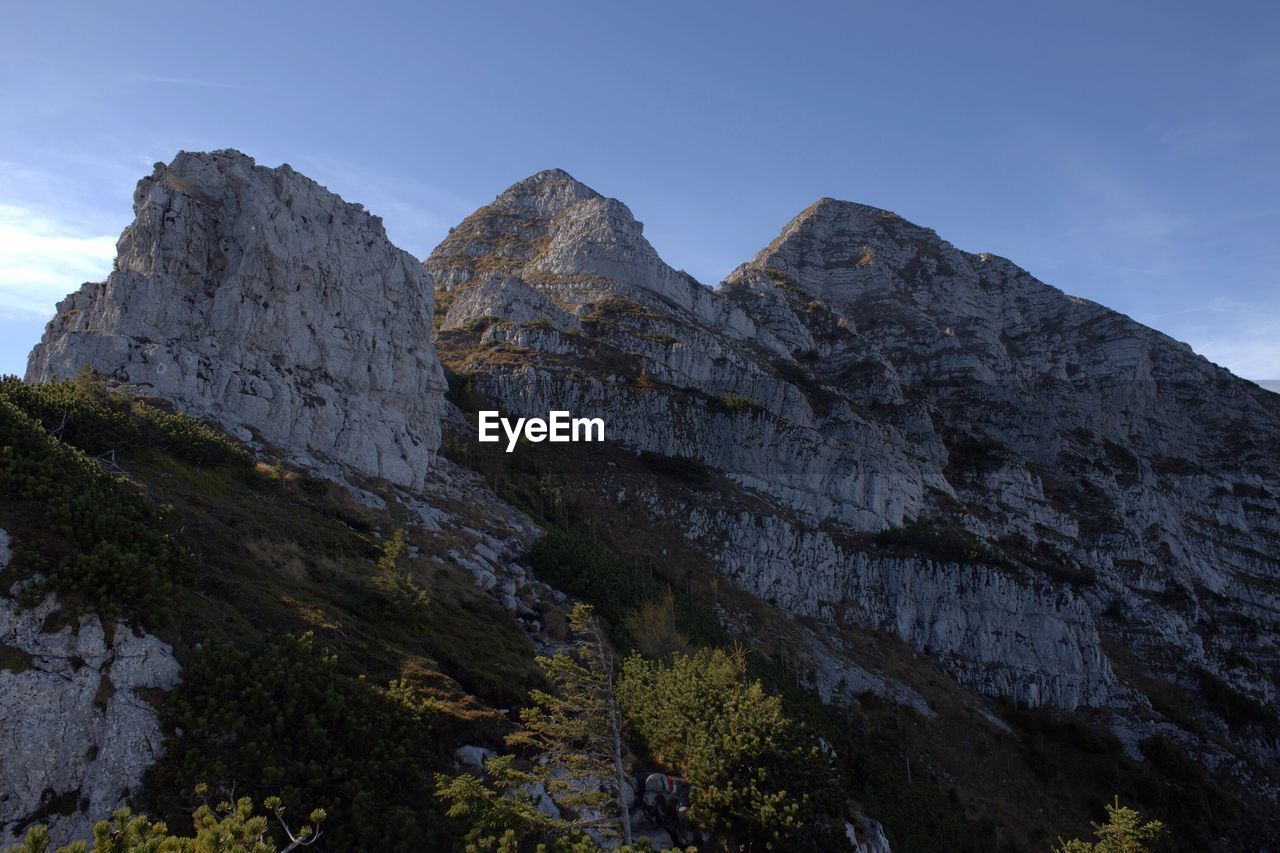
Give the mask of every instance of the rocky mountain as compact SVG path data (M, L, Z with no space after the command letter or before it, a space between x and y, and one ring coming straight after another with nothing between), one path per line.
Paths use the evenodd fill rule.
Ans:
M663 262L626 206L553 169L517 183L460 223L422 264L389 243L379 220L291 170L228 151L181 155L140 182L113 273L65 299L28 364L27 383L79 375L85 364L118 395L148 396L215 424L254 451L267 474L209 475L167 455L108 456L140 489L175 506L201 571L177 594L184 619L156 635L78 622L99 674L122 666L120 647L149 643L174 657L126 682L121 700L172 685L174 661L198 660L207 636L246 646L267 634L314 632L364 669L447 696L439 752L493 738L495 709L517 706L535 683L530 657L563 644L566 601L583 597L632 626L635 590L665 590L689 641L743 646L845 766L859 807L848 815L858 849L939 849L972 831L958 849L1042 848L1064 822L1083 827L1117 791L1178 822L1179 848L1256 849L1275 840L1280 724L1274 710L1280 675L1280 396L1228 374L1177 342L1103 307L1062 293L998 256L966 253L888 211L825 198L798 214L775 240L713 290ZM49 764L22 777L26 795L3 816L16 827L74 786L97 806L119 799L93 781L108 771L81 748L115 717L95 703L88 674L50 700L84 722ZM560 409L606 421L605 446L523 444L510 456L474 441L475 409L530 417ZM392 528L403 528L413 566L395 582L431 593L431 617L371 609L374 558ZM31 614L0 599L0 649L22 657L21 687L66 669L60 653L32 669L43 647L70 648L76 633L33 636ZM136 703L126 742L140 744L120 776L130 788L153 757L159 723ZM0 501L0 523L18 544L41 536L31 504ZM38 731L24 703L0 703L0 731ZM199 745L170 729L170 741L196 754ZM6 582L28 577L16 556ZM75 441L39 410L56 439Z
M448 302L440 342L470 329L480 348L451 358L486 394L521 415L561 408L604 415L611 437L634 449L698 460L770 504L763 513L695 512L689 533L716 551L724 574L795 612L887 626L985 692L1067 707L1130 701L1101 648L1097 624L1117 612L1128 644L1153 666L1163 657L1176 669L1189 659L1271 701L1277 609L1277 451L1280 447L1280 401L1191 353L1187 347L1104 308L1063 294L999 257L966 254L888 211L825 199L799 214L770 245L712 292L661 262L626 209L559 172L544 172L514 186L458 226L425 263ZM905 528L925 539L947 537L982 557L939 569L939 560L883 556L862 546L857 537ZM1255 667L1230 671L1242 653Z
M609 437L638 452L688 460L725 477L715 494L650 491L628 496L652 516L673 521L726 579L793 615L815 618L829 630L849 623L892 633L979 692L1033 705L1104 708L1129 750L1164 726L1146 694L1153 679L1188 693L1237 697L1204 709L1208 735L1182 738L1204 761L1252 772L1236 753L1274 767L1277 727L1241 724L1240 708L1261 709L1275 701L1280 604L1280 398L1230 374L1170 338L1096 304L1064 294L999 256L966 253L888 211L825 198L799 214L774 241L712 291L661 262L627 209L557 170L519 182L461 223L426 261L446 310L436 340L445 364L500 408L527 416L558 408L605 417ZM820 665L828 682L850 678L847 662ZM601 496L620 485L606 479Z
M264 168L237 151L183 153L139 182L134 197L135 220L120 237L114 271L105 282L88 284L62 302L29 362L28 382L75 376L85 364L132 387L167 397L185 410L218 421L238 437L274 446L288 459L312 463L318 457L403 485L421 487L439 444L443 378L431 346L432 284L411 256L389 243L380 220L287 167Z

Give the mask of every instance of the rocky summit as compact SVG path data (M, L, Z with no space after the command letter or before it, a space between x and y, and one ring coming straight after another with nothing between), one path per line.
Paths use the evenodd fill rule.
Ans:
M28 382L75 376L85 365L130 387L167 398L187 411L212 418L240 438L275 446L288 460L326 460L404 485L421 486L439 444L444 379L430 343L433 285L413 257L389 243L380 219L334 195L289 167L265 168L237 151L183 153L139 182L134 197L135 220L120 237L114 270L105 282L88 284L62 302L28 364Z
M440 344L485 393L521 414L564 408L605 414L612 437L637 450L691 459L724 473L740 491L763 499L767 509L744 512L713 506L692 511L688 535L712 551L724 575L794 612L888 628L983 692L1061 706L1127 704L1135 699L1102 650L1101 624L1152 670L1176 679L1190 661L1271 701L1275 687L1264 674L1275 664L1280 398L1209 363L1182 345L1115 312L1057 291L1000 257L967 254L889 211L824 198L795 217L774 241L712 291L661 262L626 208L555 170L523 180L463 222L425 262L447 303ZM865 548L866 535L922 546L916 559ZM478 335L481 348L468 353L445 340L466 328Z
M246 645L265 625L329 642L361 679L372 669L398 697L425 683L441 720L421 762L456 754L476 772L500 744L505 710L525 703L540 684L530 658L565 648L572 600L587 600L611 621L611 638L656 660L700 646L735 648L787 699L847 781L841 806L824 818L857 850L1040 849L1123 793L1177 827L1176 849L1275 849L1280 776L1280 395L1233 376L1169 337L1094 303L1068 295L997 255L966 253L888 210L827 198L814 203L714 289L663 262L629 209L556 169L521 180L457 225L423 263L389 244L379 220L293 171L224 151L182 154L137 184L134 223L121 235L114 272L63 300L29 362L27 384L94 375L139 418L151 399L213 425L275 472L271 484L204 473L164 454L206 459L180 442L113 464L174 506L186 529L199 530L194 586L174 585L180 627L146 634L76 616L101 672L39 705L74 710L77 738L43 770L20 770L112 805L97 776L116 766L129 786L192 781L190 767L225 769L237 735L214 733L209 747L180 724L206 664L177 675L176 706L156 697L211 636ZM535 419L559 410L605 422L604 446L513 442L514 454L475 441L478 410ZM41 641L33 620L58 606L51 596L29 611L0 602L23 692L62 672L75 639L69 626ZM141 642L159 664L116 685L157 705L120 717L138 754L85 760L82 747L126 709L87 696ZM41 581L17 556L32 532L30 505L0 503L15 557L10 575L74 602L96 590ZM394 783L404 827L436 827L417 781ZM12 385L4 393L62 443L78 435L49 423L54 408ZM5 806L7 826L25 826L47 803L38 780ZM650 825L630 788L636 830L663 848L683 830ZM48 731L23 715L23 703L0 703L0 731ZM197 756L145 776L163 730L170 748ZM336 836L369 850L372 829L341 817ZM635 767L672 770L670 756L649 755L633 740ZM292 766L278 755L266 790ZM561 815L548 794L539 813Z

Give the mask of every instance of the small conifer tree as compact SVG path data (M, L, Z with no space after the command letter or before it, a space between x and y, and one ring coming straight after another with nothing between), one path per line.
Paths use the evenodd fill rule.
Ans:
M1060 845L1053 853L1154 853L1165 838L1165 828L1160 821L1143 822L1141 814L1132 808L1121 806L1117 796L1113 804L1105 806L1109 818L1105 824L1091 823L1097 841L1092 842L1075 839L1069 842L1058 841Z
M437 777L437 795L450 803L449 816L469 819L473 828L469 838L480 849L504 849L491 846L518 835L562 843L580 837L588 830L605 839L631 844L631 825L625 799L626 774L623 763L623 717L615 695L615 669L600 626L590 607L579 603L570 614L570 626L576 638L570 652L563 651L537 660L556 690L531 692L532 705L521 712L523 728L508 738L508 746L527 749L533 758L529 771L517 770L513 754L488 760L485 781L470 775ZM539 808L531 792L545 789L559 808L572 813L572 817L554 817Z

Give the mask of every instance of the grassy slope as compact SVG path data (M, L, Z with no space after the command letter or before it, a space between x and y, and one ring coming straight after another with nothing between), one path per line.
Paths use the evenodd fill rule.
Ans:
M189 555L168 595L165 620L143 616L135 620L173 645L177 658L188 666L214 644L228 644L254 654L282 638L313 632L317 649L333 656L333 669L354 694L397 680L427 709L433 740L422 775L429 780L431 770L451 770L451 750L462 743L496 743L508 724L498 709L522 701L531 687L542 685L528 640L503 608L475 587L468 573L448 563L445 555L454 542L448 531L433 534L411 527L405 538L418 555L407 560L408 573L431 597L422 612L400 613L372 584L383 538L404 525L405 511L388 492L386 511L361 506L343 489L266 464L194 462L181 439L135 441L140 403L92 395L33 401L11 384L0 397L19 400L48 423L53 406L63 435L78 439L119 477L114 483L99 473L105 504L128 495L144 495L153 506L168 506L155 523ZM0 574L4 586L77 555L77 547L48 524L58 490L51 484L24 498L7 489L0 490L0 527L9 532L17 548L14 563ZM168 767L140 803L182 802L181 793L162 789L174 776ZM98 604L74 593L60 593L65 609L99 609ZM28 455L74 458L68 444L53 442ZM307 806L334 796L350 804L353 792L315 790ZM12 447L18 433L0 429L0 448ZM406 797L431 803L431 785ZM248 780L226 779L244 784L240 792L263 796ZM99 416L105 412L120 422L108 430ZM174 826L185 824L177 807L168 816ZM262 755L262 765L293 757Z

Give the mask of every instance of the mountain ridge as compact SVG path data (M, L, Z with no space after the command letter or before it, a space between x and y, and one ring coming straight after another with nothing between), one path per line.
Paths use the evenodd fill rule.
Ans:
M981 540L1010 539L996 548L1017 564L1033 559L1024 548L1042 549L1064 574L1097 572L1088 542L1112 536L1135 568L1107 567L1117 591L1157 565L1156 546L1175 548L1197 565L1198 580L1220 590L1235 586L1264 613L1275 614L1276 601L1249 591L1209 564L1222 558L1216 545L1199 544L1177 518L1179 500L1166 497L1157 460L1178 450L1161 437L1172 427L1212 455L1213 435L1229 428L1233 416L1211 415L1194 427L1182 409L1227 382L1243 417L1256 420L1262 447L1280 437L1279 409L1177 342L1106 309L1068 296L1000 258L962 253L930 231L865 205L823 199L793 219L773 242L722 282L704 318L740 312L742 319L714 344L715 323L688 323L645 294L644 277L599 276L586 291L566 284L580 269L545 260L486 287L484 306L457 297L475 283L439 249L424 263L455 297L444 323L452 329L483 322L482 346L512 346L526 354L516 363L488 364L482 353L454 363L496 399L523 414L576 401L606 411L615 436L641 450L698 459L813 521L874 533L922 517L955 517L947 502L969 504L961 527ZM630 381L594 385L568 368L584 339L610 347L658 387L632 390ZM551 320L553 331L528 329L527 318L505 316L504 293L541 293L566 315L593 318L597 334ZM1151 442L1147 467L1115 450L1116 471L1080 456L1135 442ZM744 435L737 431L744 419L715 411L718 396L743 396L759 407ZM596 319L603 299L635 296L643 307L630 316ZM1246 463L1247 476L1274 484L1275 472L1256 451L1216 465ZM678 388L692 386L706 396L700 406L654 404ZM1008 394L1028 395L1041 423L1028 431ZM1259 538L1260 554L1274 547L1274 535L1254 509L1247 511ZM1270 572L1241 550L1231 570ZM849 461L813 463L814 441ZM865 478L854 489L834 472L861 469ZM608 222L599 232L576 236L581 244L608 241ZM1142 539L1154 522L1171 529L1150 544ZM536 395L524 378L529 364L540 365ZM674 432L655 428L655 420L686 418ZM957 472L957 460L977 449L984 455ZM805 433L791 452L786 435L798 427ZM1085 498L1076 481L1103 491ZM1191 481L1197 501L1209 497ZM674 341L655 347L654 336Z
M662 260L627 207L554 168L517 182L459 223L421 265L388 243L375 218L294 174L227 151L182 155L141 182L116 273L65 300L32 357L28 380L76 376L86 363L117 392L161 396L180 410L217 422L263 457L332 480L358 503L403 526L426 560L474 583L512 636L545 650L565 592L546 588L519 551L570 528L710 611L719 631L780 665L849 724L882 704L910 709L921 759L936 778L967 779L966 796L984 816L1018 805L1019 785L1071 800L1078 815L1101 788L1004 763L1005 780L980 782L956 743L998 744L1025 711L1096 728L1114 779L1161 772L1171 749L1249 804L1280 802L1277 669L1280 649L1280 398L1227 373L1161 333L1045 284L1004 258L967 252L881 208L820 198L712 290ZM534 418L558 409L606 420L607 447L522 446L508 459L475 443L473 413L481 407ZM315 571L320 608L344 608ZM1215 819L1197 806L1185 817L1200 832ZM1017 814L1024 840L1044 819ZM347 509L328 535L347 542ZM1275 832L1263 816L1246 831Z

